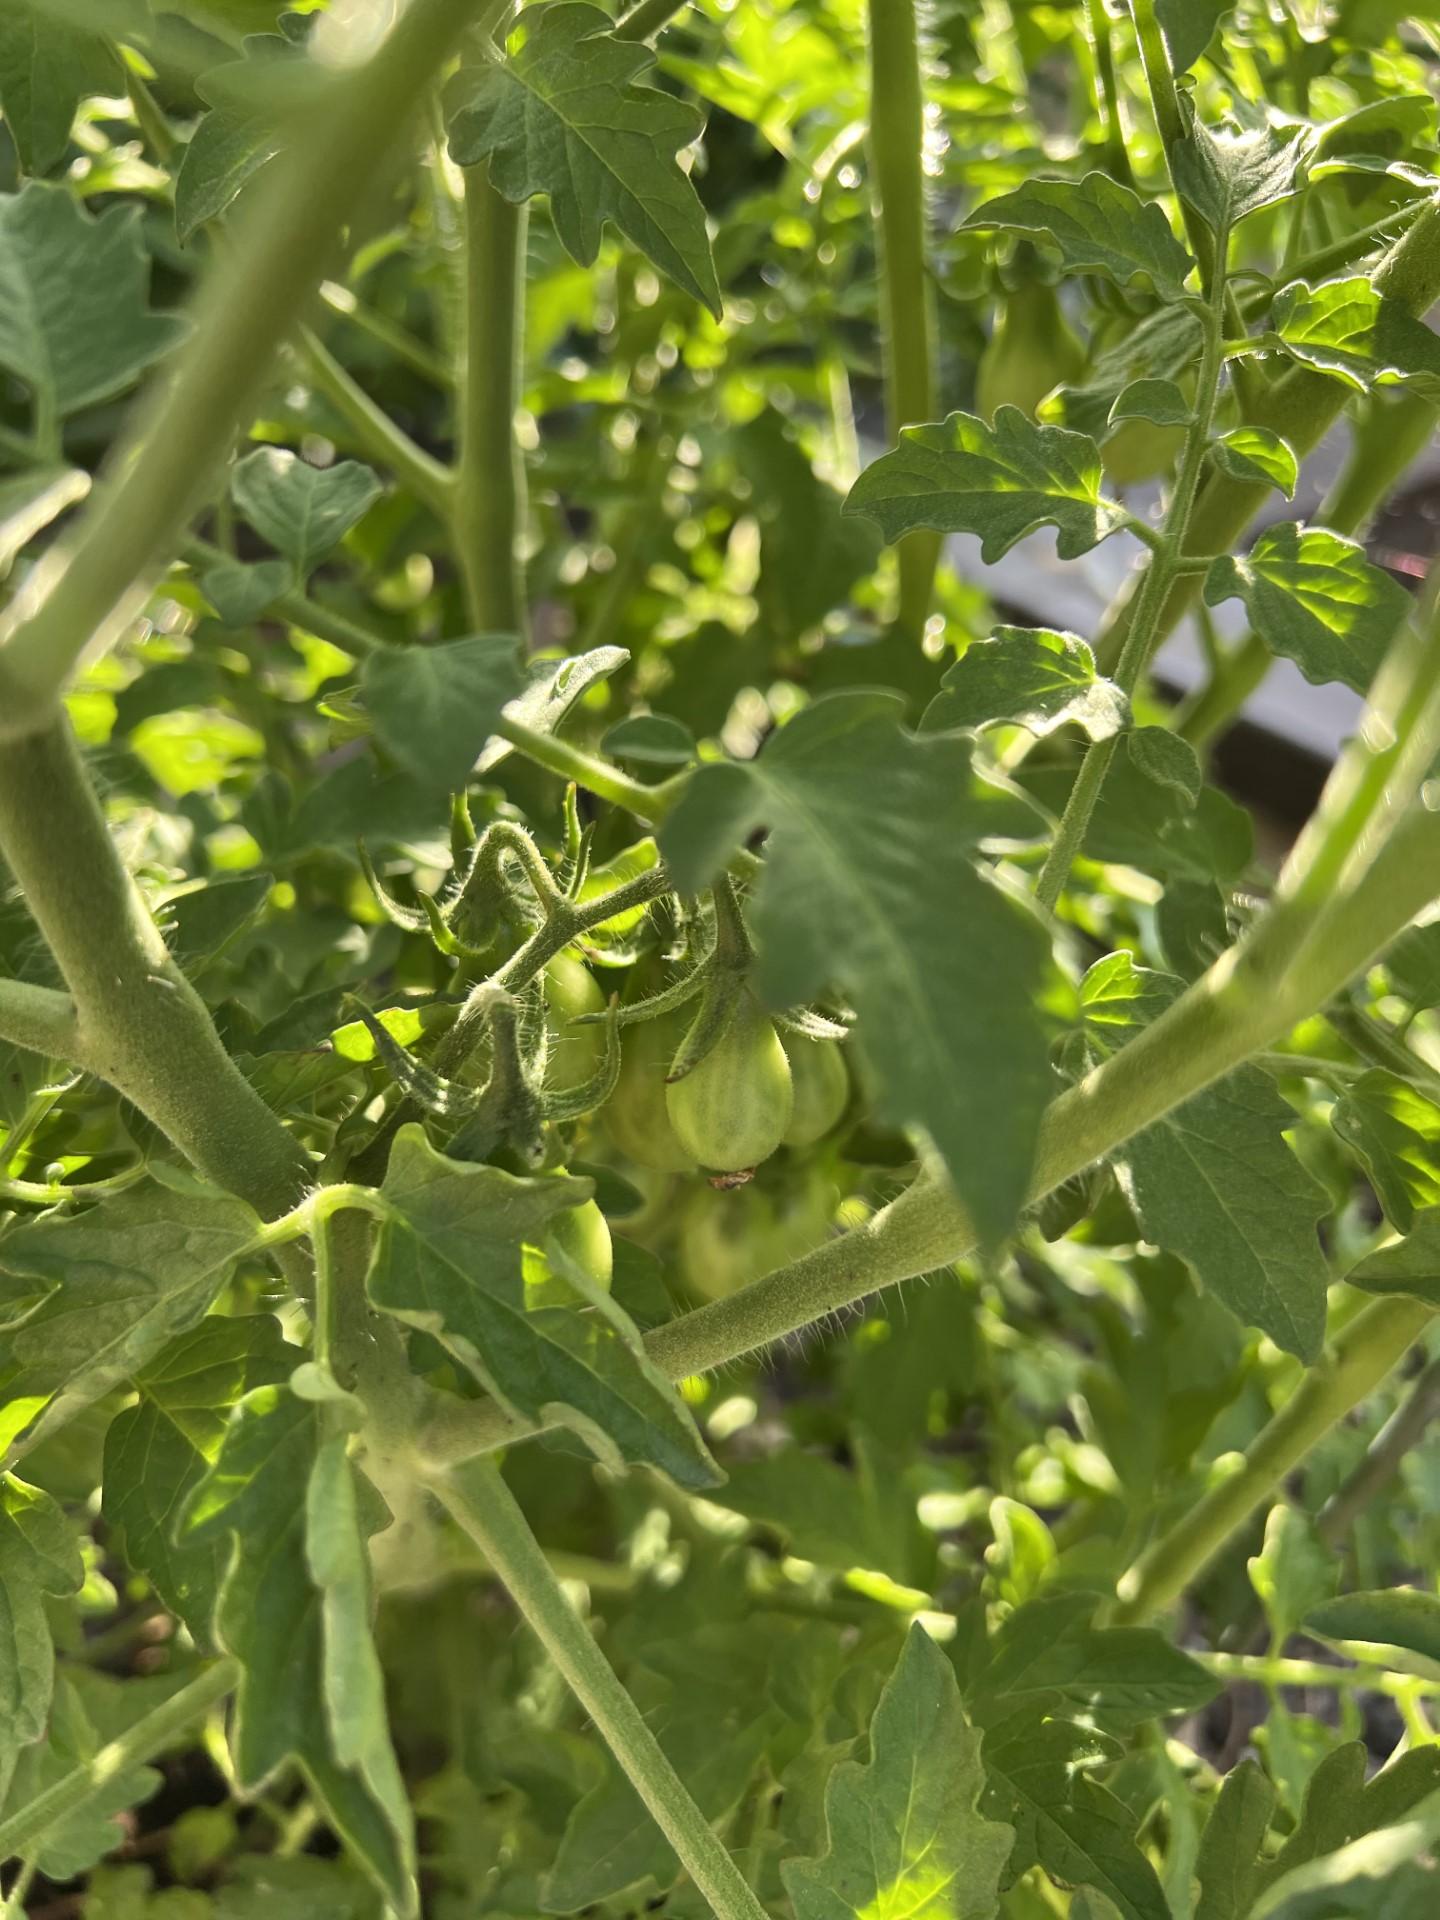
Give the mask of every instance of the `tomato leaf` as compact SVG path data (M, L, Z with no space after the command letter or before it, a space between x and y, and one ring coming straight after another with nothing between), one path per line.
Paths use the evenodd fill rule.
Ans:
M965 1721L953 1668L919 1625L913 1626L871 1721L869 1762L843 1761L831 1775L824 1797L828 1847L817 1859L787 1862L781 1872L799 1920L851 1920L859 1913L903 1913L917 1920L989 1920L998 1912L1000 1877L1012 1844L1011 1829L979 1813L984 1777L980 1762L980 1737Z
M211 1317L173 1343L135 1375L138 1401L118 1414L106 1431L103 1480L103 1509L106 1520L122 1539L128 1564L146 1576L167 1606L179 1615L198 1641L206 1644L228 1553L223 1541L183 1534L178 1527L187 1500L218 1454L231 1410L251 1388L285 1380L304 1354L286 1346L273 1317L258 1315L241 1318Z
M1365 1643L1419 1656L1426 1664L1427 1673L1440 1669L1440 1597L1422 1589L1400 1587L1337 1596L1311 1609L1304 1620L1306 1630L1330 1641Z
M375 1306L433 1334L455 1358L522 1418L568 1424L603 1458L656 1464L690 1487L714 1485L717 1471L677 1391L645 1357L638 1332L617 1304L598 1292L583 1301L562 1279L526 1280L522 1268L522 1243L538 1237L553 1214L586 1198L586 1184L561 1178L521 1180L492 1167L450 1161L429 1147L418 1125L397 1134L382 1191L392 1211L378 1235L367 1286Z
M1298 462L1294 451L1285 440L1271 430L1259 427L1240 427L1220 436L1211 447L1211 459L1221 473L1244 484L1260 483L1275 487L1288 499L1294 498L1299 476Z
M486 635L422 647L388 649L370 654L363 665L361 686L377 737L406 772L424 785L452 790L463 787L504 709L522 685L517 645L512 637Z
M1047 962L1048 940L1034 913L975 866L974 852L987 830L985 807L971 792L971 746L958 734L911 735L898 725L890 699L855 692L819 700L774 735L756 761L700 768L660 832L662 849L682 889L704 885L751 831L769 828L765 866L753 907L760 991L772 1007L799 1005L832 984L850 997L859 1016L857 1041L887 1119L924 1129L937 1146L960 1196L987 1237L998 1238L1012 1225L1027 1186L1039 1116L1050 1088L1044 1039L1030 998ZM892 797L883 811L872 804L878 791Z
M1260 1327L1280 1346L1312 1365L1322 1352L1328 1277L1315 1226L1329 1205L1324 1192L1305 1170L1283 1138L1295 1115L1260 1070L1245 1065L1130 1140L1114 1157L1123 1185L1147 1240L1189 1261L1200 1281L1247 1324ZM1101 1057L1115 1051L1179 996L1181 982L1137 967L1127 952L1097 962L1081 985L1086 1027Z
M1145 202L1131 189L1097 170L1076 181L1031 180L1017 190L982 204L964 223L967 230L1022 232L1048 240L1059 250L1066 272L1102 272L1124 287L1140 278L1167 299L1177 299L1195 262L1174 235L1162 208L1155 202Z
M987 564L997 561L1028 533L1047 523L1057 527L1059 557L1070 560L1091 550L1125 524L1125 510L1103 496L1100 454L1089 436L1035 423L1017 407L999 407L993 426L974 416L954 412L944 423L904 428L897 449L880 456L863 472L848 495L845 511L875 519L890 543L917 529L977 534L982 539L982 556Z
M10 1318L2 1392L13 1405L0 1420L0 1431L11 1443L23 1429L27 1449L140 1369L174 1338L199 1322L260 1227L251 1209L227 1195L153 1185L122 1193L79 1217L55 1216L19 1227L0 1243L0 1319Z
M1350 1085L1332 1109L1331 1120L1337 1135L1353 1148L1363 1164L1388 1219L1401 1234L1411 1232L1418 1209L1440 1207L1440 1110L1406 1081L1383 1069L1370 1069Z
M1227 235L1250 215L1288 200L1305 185L1305 171L1314 148L1314 133L1307 127L1269 125L1257 128L1224 127L1213 130L1197 122L1172 156L1177 192L1203 216L1217 235Z
M147 299L148 259L140 240L138 207L113 205L93 219L65 186L31 181L19 195L0 195L0 252L6 267L0 278L0 365L24 381L38 410L48 409L61 420L127 389L181 338L184 323L172 315L150 312Z
M1325 530L1286 523L1264 531L1246 557L1219 556L1212 564L1204 586L1206 604L1214 606L1233 598L1242 600L1257 632L1272 650L1293 660L1313 685L1338 680L1363 694L1410 607L1409 594L1371 561L1361 545Z
M1129 725L1129 700L1112 682L1097 673L1093 651L1074 634L1002 625L989 640L973 642L942 679L942 691L925 714L926 731L955 727L981 728L999 724L1018 724L1041 738L1064 724L1077 723L1093 741L1107 738Z
M85 96L117 93L123 86L122 68L114 50L104 38L64 19L40 16L22 4L0 16L0 104L25 173L46 174L65 155L77 106Z
M332 1659L346 1662L350 1685L359 1689L373 1655L367 1628L336 1595L365 1549L355 1505L329 1515L329 1528L356 1530L347 1548L331 1534L312 1549L307 1494L322 1450L321 1409L280 1386L267 1384L248 1393L231 1413L217 1458L191 1495L183 1527L189 1541L230 1541L228 1564L215 1615L215 1637L242 1665L231 1745L237 1778L246 1789L258 1789L290 1759L300 1763L335 1826L389 1901L407 1915L416 1912L413 1835L408 1803L373 1791L377 1740L388 1754L388 1735L371 1724L369 1692L361 1696L367 1738L358 1749L346 1721L344 1745L338 1738ZM332 1646L340 1622L348 1634L362 1633L343 1650ZM311 1554L319 1561L325 1585L317 1584Z
M615 38L610 17L582 0L563 0L519 26L507 62L463 69L456 84L449 124L450 149L458 164L469 167L488 161L492 184L514 204L545 191L559 239L576 262L594 262L606 221L718 317L722 304L701 203L675 154L697 138L703 122L694 108L636 78L654 65L655 55L644 43Z
M1271 316L1275 339L1292 358L1359 391L1396 386L1406 387L1427 399L1440 400L1440 339L1400 303L1384 298L1366 276L1358 275L1312 285L1302 280L1285 287L1275 298Z
M54 1684L54 1653L45 1603L47 1596L69 1595L79 1589L85 1576L79 1545L62 1509L48 1494L7 1475L0 1479L0 1711L6 1735L0 1743L0 1804L4 1801L20 1749L41 1739L46 1729Z
M1252 1759L1244 1759L1226 1776L1202 1837L1196 1865L1200 1894L1194 1920L1248 1920L1258 1886L1258 1859L1275 1806L1275 1790L1259 1766Z
M378 478L370 468L345 460L326 468L315 467L286 449L265 446L238 461L231 476L231 494L247 521L293 564L302 578L333 550L378 499L382 489Z

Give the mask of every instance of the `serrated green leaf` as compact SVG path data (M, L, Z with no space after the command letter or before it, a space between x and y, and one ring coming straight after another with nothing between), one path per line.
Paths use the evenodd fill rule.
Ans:
M106 1430L103 1477L103 1516L116 1533L128 1565L150 1581L160 1597L186 1624L197 1641L207 1644L227 1553L222 1541L181 1534L178 1526L188 1498L217 1456L231 1409L253 1387L283 1382L303 1354L286 1346L277 1321L262 1315L242 1318L210 1317L173 1343L135 1377L138 1401L118 1414Z
M149 312L147 301L148 259L139 237L139 209L115 204L93 219L65 186L33 181L19 195L0 195L0 364L25 383L36 406L64 419L128 388L180 339L184 324L177 317Z
M233 628L243 628L261 617L296 583L290 563L284 559L250 563L223 560L200 575L200 585L223 623Z
M1193 1920L1248 1920L1258 1888L1258 1859L1275 1807L1275 1790L1256 1762L1245 1759L1226 1776L1202 1837L1197 1863L1200 1893Z
M1247 1324L1260 1327L1280 1346L1312 1365L1323 1345L1328 1274L1316 1230L1330 1203L1283 1138L1295 1115L1260 1070L1245 1066L1186 1102L1121 1148L1114 1162L1146 1239L1189 1262L1200 1281ZM1086 976L1081 990L1086 1025L1102 1054L1111 1053L1179 996L1182 982L1137 968L1127 952L1100 961Z
M1390 976L1394 990L1419 1009L1440 1005L1440 920L1409 928L1382 956L1383 964Z
M1411 604L1406 591L1369 561L1361 545L1325 530L1287 523L1265 530L1246 557L1219 556L1205 579L1205 601L1212 607L1234 597L1243 601L1254 628L1273 651L1293 660L1314 685L1338 680L1364 694Z
M1350 1084L1330 1112L1336 1134L1354 1149L1363 1164L1388 1219L1401 1234L1412 1231L1417 1209L1440 1207L1440 1110L1407 1082L1383 1069L1372 1069Z
M1279 490L1287 500L1293 499L1298 482L1299 468L1295 452L1282 437L1268 429L1246 425L1224 434L1212 445L1211 456L1216 468L1223 474L1244 484L1266 484Z
M1440 1798L1438 1794L1407 1822L1363 1837L1327 1856L1293 1870L1269 1890L1254 1909L1252 1920L1430 1920L1440 1899L1440 1864L1424 1856L1440 1833Z
M457 1360L524 1418L568 1424L602 1457L654 1464L692 1488L715 1484L716 1470L687 1410L668 1380L645 1358L637 1330L616 1304L600 1292L584 1302L560 1279L526 1280L521 1250L558 1210L581 1203L589 1190L583 1183L561 1178L521 1180L494 1168L451 1161L434 1151L413 1124L397 1134L382 1191L391 1211L378 1236L367 1285L375 1306L433 1334Z
M1193 66L1209 45L1221 20L1230 8L1233 0L1156 0L1155 11L1163 31L1176 74L1184 73Z
M1102 272L1126 287L1139 277L1169 299L1178 298L1194 261L1176 238L1159 203L1145 202L1130 188L1096 170L1077 182L1032 179L1015 191L982 204L964 223L966 229L1014 231L1046 238L1059 250L1068 273Z
M1405 1294L1440 1309L1440 1206L1417 1213L1409 1235L1370 1254L1345 1275L1347 1283L1371 1294Z
M45 1732L54 1683L54 1652L45 1607L46 1597L74 1593L85 1577L78 1539L63 1511L48 1494L9 1475L0 1478L0 1724L5 1731L0 1743L0 1805L4 1801L20 1750L40 1739Z
M1250 215L1288 200L1303 187L1314 144L1314 133L1310 127L1269 125L1245 129L1226 127L1213 130L1197 122L1171 156L1177 192L1202 215L1218 235L1226 235Z
M589 688L599 684L627 663L631 655L623 648L606 646L558 659L544 656L527 659L523 666L524 689L506 704L505 716L535 732L551 733L557 730L564 717ZM496 736L487 742L475 765L478 773L488 772L514 751L509 742Z
M1136 728L1126 734L1115 757L1085 838L1085 851L1090 858L1137 868L1169 883L1177 880L1202 883L1233 880L1248 866L1254 851L1253 824L1243 808L1213 787L1205 786L1195 795L1191 775L1194 763L1185 759L1185 745L1170 729ZM1054 804L1063 804L1063 787Z
M647 764L685 766L696 758L695 738L682 722L664 714L641 714L628 717L609 730L601 742L602 752L612 757L627 758Z
M1103 496L1100 454L1093 440L1063 428L1038 425L1017 407L1001 406L992 425L975 416L954 412L944 423L904 428L897 449L882 455L863 471L847 497L845 512L863 514L877 522L890 543L917 529L978 534L987 565L996 562L1027 534L1044 525L1056 526L1059 557L1071 560L1089 551L1126 523L1125 509Z
M77 106L84 97L99 94L113 94L123 89L123 72L113 48L101 37L63 19L42 18L23 5L0 16L0 109L13 137L23 170L31 174L48 173L65 154Z
M756 761L700 768L661 830L662 849L682 889L703 886L755 828L769 828L765 869L754 900L752 922L759 953L757 988L771 1006L798 1006L832 984L848 995L858 1014L857 1045L877 1090L878 1110L897 1124L923 1127L939 1149L962 1198L986 1237L999 1238L1012 1226L1028 1181L1036 1130L1049 1089L1043 1037L1031 1001L1048 956L1045 930L1029 910L978 870L972 856L986 829L985 808L971 795L971 748L963 734L910 735L897 724L890 698L856 693L818 700L773 736ZM884 811L872 803L878 791L891 796Z
M305 1550L311 1578L321 1594L322 1695L333 1755L341 1768L357 1773L390 1823L409 1872L414 1872L414 1841L409 1799L391 1743L383 1674L372 1636L373 1609L370 1566L356 1470L349 1457L344 1432L327 1434L320 1442L307 1484Z
M1333 1853L1367 1834L1386 1829L1422 1805L1440 1789L1440 1749L1429 1747L1407 1751L1367 1781L1368 1755L1362 1742L1350 1741L1328 1753L1318 1764L1307 1785L1299 1822L1278 1853L1257 1863L1255 1886L1262 1895L1295 1870Z
M1112 682L1098 674L1090 646L1071 633L1001 626L989 640L973 642L959 661L948 669L941 683L943 690L926 714L926 730L956 726L978 729L997 724L1016 724L1041 737L1068 723L1078 724L1092 740L1106 739L1129 724L1129 700Z
M1393 1588L1342 1595L1312 1608L1305 1617L1306 1630L1329 1640L1363 1643L1400 1650L1425 1660L1428 1670L1440 1670L1440 1599L1434 1593L1410 1587Z
M1142 776L1153 784L1177 796L1186 808L1195 808L1203 789L1203 774L1198 758L1190 744L1170 728L1157 726L1135 728L1126 743L1129 759Z
M377 737L406 772L425 784L453 790L463 788L503 710L522 687L517 644L512 636L477 636L424 647L386 649L367 656L360 683Z
M897 1666L885 1688L871 1724L869 1763L842 1762L829 1779L825 1799L828 1846L818 1859L787 1862L781 1873L800 1920L990 1920L998 1911L999 1881L1013 1842L1010 1828L984 1817L977 1809L984 1778L980 1762L980 1737L966 1724L952 1667L919 1626L912 1626Z
M229 1540L228 1563L215 1616L216 1639L242 1663L231 1744L237 1778L246 1789L257 1789L291 1759L304 1770L333 1824L390 1902L408 1915L416 1911L409 1805L377 1801L361 1769L339 1758L328 1699L327 1642L338 1611L312 1577L307 1537L308 1505L305 1494L322 1447L322 1410L274 1384L255 1389L239 1401L228 1421L218 1456L191 1496L183 1526L188 1540ZM322 1561L329 1573L341 1561L332 1541ZM365 1547L358 1539L344 1559L349 1566ZM355 1631L353 1610L347 1613L348 1630Z
M0 1242L0 1322L9 1306L18 1321L6 1341L6 1370L0 1381L7 1398L33 1401L33 1416L24 1438L27 1448L140 1369L169 1342L199 1321L225 1282L241 1252L255 1241L261 1223L244 1203L219 1193L189 1192L153 1184L123 1192L79 1217L54 1216L19 1228Z
M1338 1579L1339 1564L1333 1550L1318 1538L1312 1519L1283 1500L1270 1509L1261 1553L1248 1559L1250 1581L1264 1608L1270 1626L1273 1646L1278 1654L1312 1608L1331 1597Z
M1277 341L1299 362L1341 380L1357 391L1403 386L1430 400L1440 400L1440 339L1402 304L1383 297L1365 275L1336 279L1313 286L1302 280L1285 287L1274 299L1271 318Z
M967 1690L967 1702L978 1724L996 1725L1024 1709L1076 1717L1119 1733L1151 1719L1199 1709L1218 1693L1220 1684L1152 1628L1102 1628L1091 1624L1100 1598L1095 1594L1067 1593L1036 1597L1012 1611L990 1642L988 1658Z
M263 447L241 459L232 470L230 486L234 502L247 521L293 564L302 578L331 552L381 495L381 481L371 469L348 459L322 469L280 447Z
M178 237L183 246L203 224L225 212L245 185L281 151L285 135L285 116L304 104L324 82L323 69L318 72L304 60L302 49L283 33L261 33L245 37L242 58L211 69L196 82L196 90L210 106L193 131L175 171L175 218Z
M1192 424L1195 417L1193 404L1174 381L1166 378L1143 378L1131 382L1119 393L1109 412L1108 423L1112 428L1128 420L1143 420L1163 428L1185 428Z
M1134 1838L1135 1822L1122 1803L1089 1777L1094 1768L1118 1757L1121 1749L1109 1736L1061 1719L1041 1719L1033 1710L1025 1709L986 1731L983 1754L989 1784L984 1805L1013 1825L1016 1837L1007 1877L1019 1876L1037 1862L1062 1885L1096 1889L1113 1903L1125 1920L1168 1920L1169 1910L1158 1876Z
M692 107L636 78L654 66L655 54L642 42L617 39L609 15L579 0L564 0L520 25L505 63L466 68L457 81L448 131L452 155L462 167L488 161L491 183L513 203L547 192L557 235L573 259L586 266L595 260L607 219L657 266L719 317L721 300L701 203L675 155L697 138L702 118Z

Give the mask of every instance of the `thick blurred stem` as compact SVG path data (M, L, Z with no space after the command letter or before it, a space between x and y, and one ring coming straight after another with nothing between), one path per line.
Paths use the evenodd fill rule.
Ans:
M489 1562L602 1737L718 1920L766 1920L765 1913L725 1846L717 1838L574 1607L497 1469L482 1461L454 1473L431 1476L432 1489Z
M935 298L927 265L927 213L923 161L925 137L924 103L914 0L868 0L871 97L869 145L881 272L881 310L888 439L895 444L902 428L934 420L937 410L934 377ZM905 631L921 638L930 613L941 542L939 534L920 532L908 536L898 545L899 623Z
M477 632L525 633L528 625L521 543L525 514L526 482L523 456L515 431L523 367L527 210L506 200L493 186L483 163L464 172L464 328L458 472L453 524L472 626Z

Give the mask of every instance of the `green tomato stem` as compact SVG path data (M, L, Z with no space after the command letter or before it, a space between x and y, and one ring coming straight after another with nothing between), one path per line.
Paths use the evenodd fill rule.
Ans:
M1112 178L1124 185L1133 186L1134 179L1127 148L1121 112L1114 53L1112 24L1103 0L1086 0L1088 33L1094 61L1096 103L1105 131L1106 166Z
M360 451L390 470L415 497L443 519L449 516L455 490L453 477L444 465L418 445L361 387L308 326L298 332L301 365L311 384L349 424Z
M87 1067L131 1098L205 1176L250 1202L264 1216L291 1208L311 1175L304 1151L231 1062L202 1000L173 960L118 852L87 776L67 718L62 715L46 729L0 747L0 849L73 996L79 1053Z
M172 373L134 413L74 537L46 554L0 627L0 739L48 728L64 686L82 658L111 645L143 603L151 581L209 491L242 421L248 418L273 365L276 348L295 325L336 251L338 234L387 174L400 136L430 85L433 73L465 28L495 11L468 0L414 0L369 62L336 78L309 116L293 147L264 176L242 221L239 243L220 260L199 296L195 328Z
M498 1470L488 1462L473 1462L461 1472L431 1474L429 1485L506 1586L518 1608L594 1724L718 1920L765 1920L765 1912L726 1848L712 1830L575 1609Z
M870 151L881 275L881 310L888 438L895 444L903 427L933 420L937 410L934 374L935 297L927 265L927 214L924 168L925 131L924 98L914 0L868 0L870 75ZM909 534L898 546L899 620L902 629L919 639L929 617L941 544L940 535L926 531Z
M1210 297L1205 315L1205 340L1197 383L1195 418L1189 428L1162 537L1152 549L1136 605L1136 612L1113 678L1126 693L1133 693L1159 641L1162 615L1173 585L1185 566L1185 540L1207 456L1223 370L1223 310L1227 292L1226 265L1228 234L1222 234L1212 268ZM1123 735L1117 734L1087 749L1037 885L1037 900L1046 911L1053 912L1066 886Z
M0 979L0 1039L74 1066L83 1065L75 1005L69 994L19 981Z
M463 208L463 295L464 333L460 393L459 455L453 511L454 541L465 584L469 617L474 631L525 634L528 623L521 541L525 516L526 480L523 456L515 431L523 364L527 208L510 204L491 183L487 166L465 169Z
M154 1710L0 1822L0 1860L33 1853L45 1834L57 1823L80 1808L106 1781L150 1760L233 1691L241 1675L238 1661L223 1658L210 1666Z
M639 3L622 16L614 30L616 38L633 41L648 41L664 28L676 14L684 10L689 0L639 0Z

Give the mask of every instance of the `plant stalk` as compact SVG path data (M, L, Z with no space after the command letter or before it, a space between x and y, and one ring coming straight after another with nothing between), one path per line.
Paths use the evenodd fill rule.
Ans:
M454 482L447 468L416 443L362 388L309 327L299 329L300 359L308 381L347 422L362 453L390 469L411 493L443 520L451 512Z
M524 635L528 625L521 543L525 515L526 479L522 452L515 431L523 366L527 208L510 204L491 183L487 165L465 169L463 207L463 361L459 385L461 409L453 527L473 630Z
M305 1153L229 1059L202 1000L174 962L117 850L86 773L67 718L62 715L45 730L0 746L0 848L73 996L78 1053L85 1065L135 1102L205 1176L250 1202L262 1214L275 1215L292 1206L312 1174Z
M895 444L903 427L933 420L937 410L934 373L935 310L933 289L927 265L927 212L924 169L925 119L915 0L868 0L871 107L869 142L881 276L881 314L888 439ZM922 530L906 536L897 546L899 626L919 640L930 614L942 536Z
M104 1782L155 1757L205 1713L234 1691L240 1675L239 1662L222 1658L119 1736L0 1822L0 1861L31 1852L55 1824L80 1808Z
M559 1580L498 1470L489 1462L474 1462L461 1472L432 1476L430 1486L506 1586L516 1605L609 1746L616 1759L718 1920L765 1920L764 1909L665 1756L645 1720L567 1598Z

